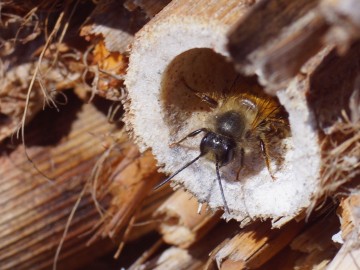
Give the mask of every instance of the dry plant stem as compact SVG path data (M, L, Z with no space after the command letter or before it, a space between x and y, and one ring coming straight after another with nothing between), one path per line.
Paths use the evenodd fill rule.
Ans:
M100 1L92 13L87 20L86 24L82 26L80 35L85 37L86 40L91 41L94 45L94 50L88 50L94 56L88 59L93 62L88 64L85 60L84 63L87 69L84 75L84 82L86 82L86 74L90 74L94 76L90 90L92 94L90 100L96 94L111 100L122 100L126 94L123 84L123 76L125 72L127 63L127 53L128 47L133 39L133 36L148 20L142 10L138 9L130 11L125 8L123 2L113 0L111 1ZM162 8L166 4L156 1L158 3L154 7Z
M26 98L26 103L23 114L19 129L18 129L17 133L17 137L19 138L19 134L21 130L21 138L24 146L25 154L29 162L33 164L34 167L38 172L40 174L48 180L50 181L54 180L50 178L41 171L32 160L28 154L26 147L25 136L25 129L26 119L28 112L28 108L30 100L31 95L35 81L37 78L38 74L44 55L53 39L53 38L57 33L61 25L63 18L65 14L66 13L62 12L57 20L53 30L48 38L40 55L32 78L30 82Z
M359 244L358 240L357 242L350 238L350 239L346 240L342 247L339 251L335 257L328 266L327 269L331 270L342 269L356 270L360 269L360 251Z
M202 102L186 85L201 92L219 94L232 86L237 77L237 73L228 61L229 54L227 50L228 32L249 10L254 1L192 1L178 0L170 3L149 23L136 36L130 55L129 67L125 82L129 92L129 103L126 103L127 108L126 122L142 151L151 148L159 164L164 165L164 171L171 174L199 155L199 147L201 135L189 138L178 145L173 145L195 129L207 128L209 116L215 117L206 107L206 102ZM226 200L231 213L224 214L224 218L233 218L244 223L259 218L273 218L273 225L278 227L290 220L310 204L312 193L320 177L321 152L318 133L314 127L313 114L308 105L307 92L310 87L309 79L313 71L322 60L326 52L313 58L304 73L297 76L286 89L277 92L278 98L289 114L291 137L284 139L283 163L275 172L275 182L271 177L261 154L245 158L245 165L237 182L236 173L241 165L238 159L229 166L223 166L220 171ZM176 176L173 181L188 190L201 202L208 202L209 208L218 209L224 206L216 179L215 164L206 158L202 158ZM236 85L239 91L254 93L262 88L253 79L241 76ZM262 166L257 171L255 166Z
M132 228L136 220L138 215L141 208L139 206L133 214L129 221L125 230L123 234L122 239L115 254L114 255L114 259L118 259L122 251L125 246L125 243L128 239L130 232L131 234Z
M297 0L289 2L285 2L280 0L267 0L261 2L244 17L240 20L239 25L232 30L229 37L229 50L233 59L234 59L238 70L251 74L257 74L261 82L269 87L273 86L274 90L278 89L277 85L287 81L297 74L302 65L321 48L321 37L325 32L327 25L324 19L317 9L319 2L318 0Z
M100 1L88 19L88 23L81 29L81 35L86 36L90 39L92 39L91 35L104 39L106 47L109 51L122 53L126 51L128 46L131 42L135 33L147 22L147 21L140 12L130 12L118 1L113 0L109 1Z
M112 177L112 183L109 189L113 196L111 208L108 210L101 222L102 224L98 230L90 240L88 243L89 244L98 239L108 237L117 239L124 230L124 226L126 226L134 214L151 191L153 186L161 179L162 175L157 172L154 159L149 151L140 156L139 158L137 150L134 146L135 155L132 160L125 160L126 166L122 163L117 166L122 169L115 168L115 172Z
M156 231L158 220L153 219L153 213L160 207L164 200L165 200L173 193L172 189L168 188L155 193L150 193L148 197L144 201L140 211L136 218L135 222L130 229L131 229L127 239L124 240L131 241L139 239L146 234L152 231Z
M196 242L196 243L187 249L183 249L178 247L170 247L164 251L159 255L153 259L144 263L140 267L137 263L136 265L138 268L133 267L130 269L145 269L143 270L152 269L164 270L169 269L204 269L206 263L208 259L209 254L223 239L231 236L239 229L238 224L220 224L210 231L211 237L205 237Z
M42 89L40 88L40 84L35 86L27 101L27 95L28 85L33 74L36 64L31 62L15 66L13 68L6 70L6 77L2 77L0 84L0 112L2 117L2 121L0 125L0 141L1 141L13 134L18 130L21 120L23 116L24 108L27 107L27 115L26 122L30 121L43 106L42 102L40 102ZM48 76L46 82L43 82L47 87L48 83L53 83L60 79L66 80L61 74L66 74L65 70L54 70ZM44 60L41 66L41 70L48 69L49 65L49 60ZM46 96L50 96L48 92Z
M154 269L162 270L171 269L202 269L203 262L194 256L187 250L172 246L164 251L160 256L145 263L138 267L140 268L131 267L131 269L143 269L147 270Z
M340 53L345 53L352 43L360 38L360 5L358 1L354 0L322 0L320 4L320 11L325 17L328 23L331 27L326 35L326 43L335 45Z
M231 55L235 62L238 70L250 74L257 74L269 93L274 93L278 90L280 85L285 85L299 72L301 67L314 55L327 45L336 46L339 52L345 53L352 43L360 37L360 9L358 1L350 0L343 1L323 0L313 0L309 1L297 0L285 3L280 0L267 0L260 3L245 16L231 32L229 38L229 48Z
M192 244L196 242L215 226L219 220L220 214L217 214L207 211L207 206L203 204L201 213L197 213L196 209L198 204L196 199L192 197L188 194L181 190L177 190L168 200L166 200L154 214L154 218L160 221L159 226L159 231L163 236L164 242L184 248L188 247Z
M76 201L71 211L67 221L65 225L64 231L59 243L59 244L56 250L52 268L54 270L56 270L60 254L62 248L70 227L72 221L79 206L82 199L86 192L89 187L88 183L86 184L85 184Z
M251 269L258 268L269 260L289 243L300 231L304 226L304 222L299 223L292 221L280 229L271 229L270 223L256 223L244 229L237 235L231 239L224 242L211 254L210 261L214 260L220 269L221 267L232 269Z
M310 91L308 97L309 103L314 113L316 124L324 135L322 142L322 174L321 179L314 194L314 202L318 201L323 197L336 193L341 187L346 188L345 185L355 185L360 173L360 122L358 117L360 105L359 94L359 70L360 42L355 42L349 49L346 54L339 56L333 51L326 56L321 64L314 70L310 80Z
M54 66L54 59L49 59L49 49L54 40L54 36L59 30L64 15L60 14L59 20L55 26L45 46L41 38L36 39L22 40L27 46L19 45L18 43L12 44L13 51L9 52L5 50L0 52L1 64L0 97L0 111L1 115L0 132L0 141L12 134L20 131L19 123L26 124L42 107L48 106L57 108L57 103L55 97L55 92L65 88L69 88L69 84L78 78L78 74L70 73L67 66L59 64ZM39 59L30 54L28 48L38 48L40 55ZM28 14L28 16L35 16L35 9ZM5 24L5 31L11 32L11 29L7 29ZM25 27L26 21L21 24ZM41 34L40 33L39 27L37 35Z
M118 249L115 254L113 258L118 258L121 254L121 253L127 242L139 239L146 234L152 231L155 231L157 227L158 221L153 219L153 213L162 205L163 201L167 199L173 191L169 188L159 191L150 193L147 198L145 198L141 204L138 204L136 209L128 223L119 224L124 226L123 233ZM153 251L150 250L150 253L155 252L160 246L163 241L160 239L157 244L153 247ZM151 256L151 254L143 254L144 258L139 258L140 262L146 260L146 256Z
M134 270L139 269L140 266L147 261L147 259L153 255L161 246L163 243L163 241L161 237L150 249L143 253L143 255L138 258L131 266L129 269L130 270Z
M360 243L360 211L359 213L360 205L360 191L356 190L346 198L342 199L338 212L340 216L342 237L345 240L352 238Z
M340 216L342 239L344 239L344 243L339 251L329 265L328 269L359 269L360 267L360 211L360 195L358 190L356 190L346 198L342 200L339 208L338 212Z
M299 251L303 253L303 255L298 257L296 261L293 262L295 267L302 269L313 269L313 267L319 266L325 267L329 263L336 253L338 249L332 239L332 237L338 230L339 226L339 222L337 216L333 213L328 213L330 214L320 217L316 223L312 225L299 235L291 242L290 246L292 250Z
M30 144L28 151L42 171L56 179L56 183L52 184L45 181L27 161L23 154L23 148L19 145L7 155L3 150L0 159L1 180L0 185L1 195L0 206L0 260L2 269L49 269L53 263L55 250L58 246L71 210L75 203L97 159L104 150L96 134L106 134L114 128L108 124L106 116L89 104L82 107L69 101L74 111L63 108L59 118L53 115L52 121L56 127L43 127L46 123L28 130L27 139ZM99 218L90 194L88 192L83 198L72 221L59 258L59 266L66 264L71 268L78 267L89 259L87 255L82 253L86 249L89 253L92 248L85 248L87 237L78 237L90 231ZM114 247L106 243L92 258L100 256ZM44 138L50 138L52 133L57 141L44 146ZM64 134L64 128L71 125L71 129L68 134ZM103 206L109 205L108 199L102 200ZM59 143L56 134L63 135L62 139ZM107 165L111 165L117 159L111 159ZM121 155L117 158L122 159Z

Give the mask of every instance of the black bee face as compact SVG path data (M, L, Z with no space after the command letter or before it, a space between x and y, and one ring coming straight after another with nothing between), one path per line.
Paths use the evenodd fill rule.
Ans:
M228 137L210 131L206 133L206 134L201 141L200 146L200 155L202 156L208 153L214 154L216 160L219 162L220 167L225 165L232 161L234 157L234 154L236 146L236 142L232 139Z

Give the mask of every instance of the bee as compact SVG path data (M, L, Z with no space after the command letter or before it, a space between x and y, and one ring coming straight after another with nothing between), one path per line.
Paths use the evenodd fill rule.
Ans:
M168 182L185 169L201 158L206 157L215 163L215 170L222 198L226 212L230 213L225 197L220 174L220 168L227 165L235 160L235 156L240 155L240 162L237 173L237 180L238 180L240 172L244 165L245 154L249 149L258 148L262 154L265 164L270 175L273 180L275 179L270 163L271 158L270 153L270 149L275 138L282 139L289 135L289 126L287 113L275 98L266 95L258 91L254 93L240 93L232 90L235 82L227 93L207 95L196 90L189 86L187 82L183 79L185 86L189 89L199 98L210 107L211 111L206 122L206 126L193 131L180 140L169 146L172 147L200 134L204 134L201 140L199 148L199 155L187 163L156 186L156 190Z

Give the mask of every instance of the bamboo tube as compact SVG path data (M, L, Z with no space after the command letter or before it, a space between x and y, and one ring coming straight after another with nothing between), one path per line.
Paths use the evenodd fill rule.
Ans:
M261 82L269 88L278 90L280 85L287 82L295 76L305 62L322 48L321 38L325 33L327 29L326 21L318 10L319 0L309 1L299 0L288 2L284 9L284 2L276 0L268 0L260 3L245 16L241 20L238 25L231 32L229 38L229 50L238 70L246 72L248 74L257 74Z
M288 83L300 70L305 63L325 46L336 47L343 55L360 36L359 2L351 0L344 1L322 0L309 1L299 0L288 2L285 9L282 1L274 0L263 1L242 18L239 23L231 32L229 36L229 50L238 70L251 75L256 74L265 86L267 91L272 93Z
M177 190L170 198L164 202L154 214L155 219L160 220L159 227L159 231L163 236L164 242L184 248L188 247L192 244L198 241L219 221L219 215L214 213L207 212L207 206L203 205L199 213L195 211L197 204L197 200L181 190Z
M331 27L327 33L325 38L327 43L336 46L338 51L343 54L349 49L354 42L360 38L360 6L358 1L350 0L341 1L339 0L322 0L320 4L320 11L325 17L327 22Z
M200 128L208 128L210 121L218 116L211 112L191 88L211 96L221 96L224 90L231 88L237 75L232 65L227 61L229 54L226 48L228 30L249 11L252 1L192 2L183 0L171 2L145 27L137 34L131 50L129 66L125 81L129 92L126 121L142 151L151 148L159 164L164 165L163 171L171 174L199 155L200 136L190 138L178 145L174 144L191 132ZM225 213L224 217L233 218L244 223L250 219L271 218L274 226L280 226L290 220L305 208L312 205L313 192L320 180L322 162L321 157L321 132L315 129L314 108L309 105L307 96L314 81L320 82L321 78L317 69L329 53L328 49L324 50L309 61L302 71L289 85L286 89L282 88L277 94L280 101L289 115L291 136L283 140L284 148L281 152L282 160L273 182L260 152L256 152L257 147L248 152L253 151L254 164L245 157L245 168L240 175L240 181L236 181L240 163L238 155L232 164L221 168L221 179L230 214ZM207 202L210 208L215 209L225 207L217 181L214 162L204 157L175 176L173 181L188 190L201 202ZM243 92L256 93L261 92L261 86L252 78L239 76L236 86ZM263 164L259 170L255 171L256 165Z
M149 19L156 15L170 0L156 1L152 0L132 1L134 0L122 1L111 0L109 1L102 1L97 4L87 20L87 22L81 29L81 36L84 36L88 40L93 40L96 44L98 41L94 37L103 40L108 51L112 52L123 53L127 51L129 45L133 40L135 33L149 21ZM145 12L146 18L144 15Z
M103 1L98 3L90 15L86 24L81 29L81 36L83 36L89 40L94 40L94 36L104 40L106 48L111 52L116 52L121 53L125 52L129 44L133 39L134 34L147 22L138 12L130 12L118 1L110 0L112 1Z

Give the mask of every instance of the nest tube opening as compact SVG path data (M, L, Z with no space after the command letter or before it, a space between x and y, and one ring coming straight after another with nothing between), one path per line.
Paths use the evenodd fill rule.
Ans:
M211 107L199 98L199 94L212 96L226 91L232 87L238 76L235 88L265 95L255 76L251 77L238 75L229 59L226 49L226 37L210 25L201 25L201 31L196 25L177 27L175 32L167 32L164 24L160 23L141 32L132 46L128 71L125 82L129 92L126 121L128 127L142 151L151 148L162 171L170 175L199 155L199 147L203 134L192 137L177 145L173 145L194 130L206 127L212 111ZM293 135L283 139L284 145L281 165L276 172L276 180L272 180L261 152L255 152L247 159L243 176L240 181L236 181L236 161L221 168L221 175L225 196L231 213L224 218L233 218L239 221L254 219L271 219L280 226L284 219L289 220L300 212L309 202L313 188L313 184L309 177L316 178L317 170L316 164L311 168L306 164L302 167L300 160L306 159L306 153L295 153ZM176 176L172 181L172 185L180 185L193 194L201 202L208 202L208 206L214 210L224 207L216 176L215 163L207 158L201 158ZM302 124L296 126L296 131L303 130L310 116L302 113L308 109L293 103L297 93L285 90L278 91L278 99L288 112L292 134L292 124L301 118ZM271 160L271 167L277 168L276 160ZM295 107L295 117L290 110ZM186 24L186 20L182 20L181 24ZM188 88L196 90L196 94Z

